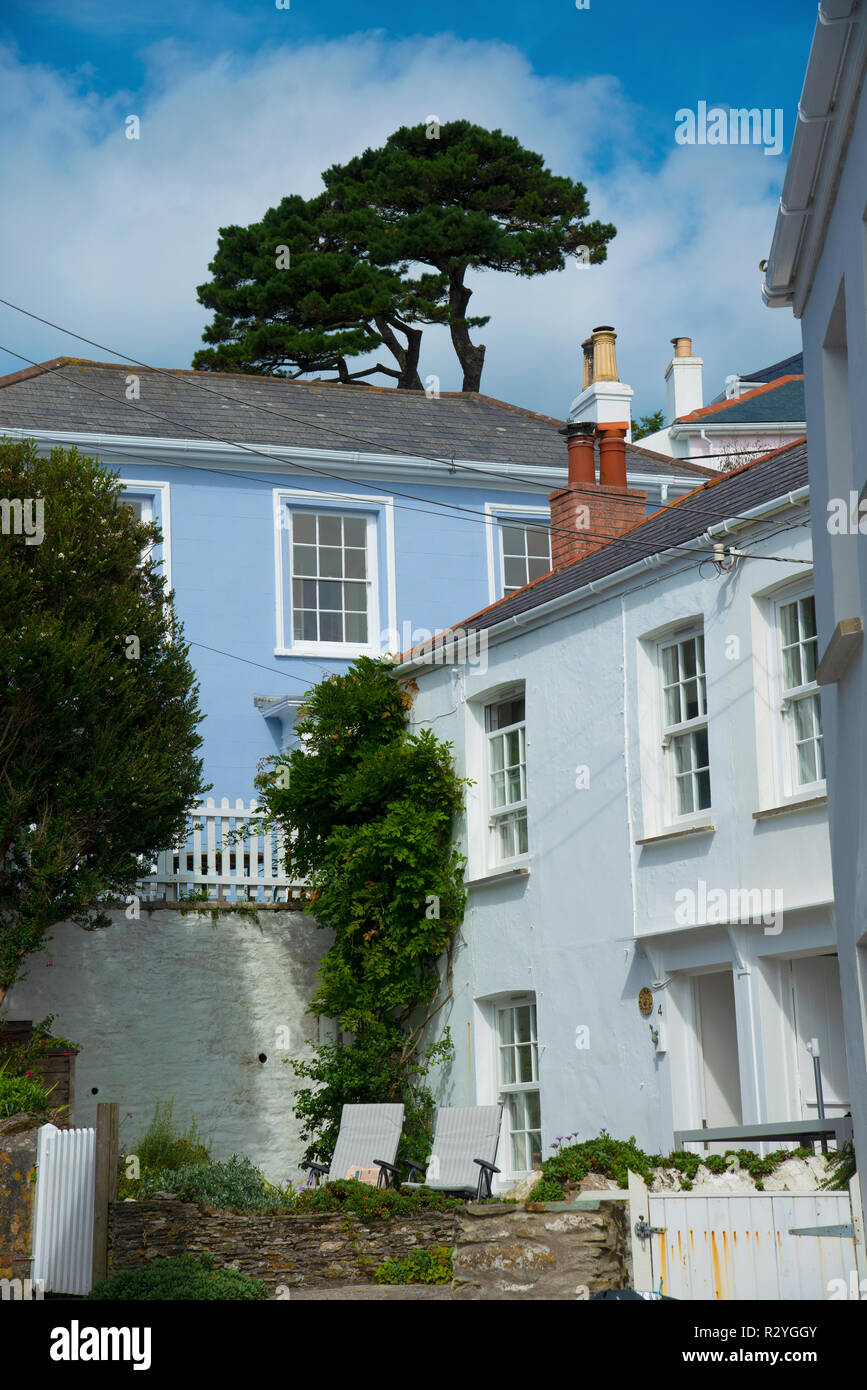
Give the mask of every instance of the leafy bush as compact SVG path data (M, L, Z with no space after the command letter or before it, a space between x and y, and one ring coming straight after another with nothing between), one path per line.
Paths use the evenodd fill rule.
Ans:
M154 1259L146 1267L115 1273L96 1285L86 1297L91 1300L168 1300L179 1301L202 1300L266 1300L267 1293L264 1283L238 1271L216 1267L210 1253L197 1257L189 1255Z
M139 1197L144 1200L154 1191L165 1191L180 1200L239 1212L285 1210L289 1209L293 1194L271 1186L248 1158L234 1155L227 1161L216 1163L194 1163L175 1170L165 1169L143 1175L139 1185Z
M374 1274L375 1283L394 1285L417 1284L444 1284L452 1281L452 1247L436 1246L428 1250L420 1249L412 1251L408 1258L404 1260L392 1259L379 1266Z
M598 1137L580 1143L558 1148L554 1155L542 1163L542 1179L532 1190L532 1202L563 1201L568 1183L577 1184L592 1171L612 1180L621 1188L628 1187L628 1170L638 1173L649 1187L655 1177L654 1168L672 1169L680 1173L682 1190L691 1190L699 1168L703 1166L713 1173L745 1171L757 1182L774 1171L786 1159L810 1157L812 1150L806 1147L775 1151L763 1158L748 1149L729 1150L723 1155L705 1155L676 1150L667 1156L646 1153L637 1147L633 1136L627 1141L614 1139L603 1129Z
M297 1213L344 1210L353 1212L362 1220L408 1216L424 1210L436 1210L445 1211L464 1205L460 1199L423 1187L406 1192L400 1189L380 1189L352 1180L328 1182L317 1189L299 1193L293 1200L291 1209Z
M856 1172L856 1161L854 1148L850 1140L829 1156L829 1168L827 1178L823 1184L823 1188L835 1190L847 1189Z
M6 1118L21 1113L45 1115L50 1111L49 1097L55 1087L48 1088L37 1078L28 1073L16 1074L10 1070L10 1065L8 1059L0 1064L0 1118Z

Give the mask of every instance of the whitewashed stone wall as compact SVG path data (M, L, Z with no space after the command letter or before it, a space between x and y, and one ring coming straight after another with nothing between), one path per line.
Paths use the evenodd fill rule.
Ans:
M9 1019L39 1019L55 1013L54 1031L82 1046L76 1062L75 1124L94 1125L98 1101L119 1102L121 1143L128 1152L152 1116L156 1101L174 1100L174 1118L185 1124L193 1115L218 1160L236 1153L249 1155L273 1182L296 1177L303 1147L292 1108L294 1091L302 1084L284 1058L311 1053L304 1039L317 1037L318 1019L304 1013L314 988L317 964L331 940L308 915L260 905L257 913L227 905L193 911L143 905L139 921L129 921L117 910L109 928L88 933L67 922L55 928L47 950L29 959L27 979L8 994L4 1013Z

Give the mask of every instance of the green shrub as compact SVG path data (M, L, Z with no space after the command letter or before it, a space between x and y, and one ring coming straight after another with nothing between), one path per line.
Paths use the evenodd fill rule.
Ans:
M627 1188L629 1169L640 1176L648 1186L653 1182L655 1168L673 1169L681 1174L681 1190L691 1191L699 1167L703 1166L713 1173L745 1171L757 1182L774 1171L785 1159L809 1157L813 1151L807 1147L775 1151L764 1158L749 1150L727 1150L724 1155L705 1155L676 1150L669 1155L647 1154L636 1146L634 1136L627 1141L614 1139L604 1129L597 1138L560 1148L542 1164L542 1179L532 1190L530 1201L537 1202L564 1200L567 1183L577 1184L592 1171L612 1180L621 1188Z
M179 1200L240 1212L253 1211L288 1210L292 1200L292 1192L282 1192L268 1184L261 1173L248 1158L235 1155L225 1162L201 1164L197 1162L175 1170L161 1170L143 1175L139 1185L139 1197L144 1200L154 1191L166 1191Z
M446 1211L464 1205L460 1199L423 1187L409 1191L391 1188L382 1190L352 1179L326 1183L317 1189L300 1192L292 1201L292 1210L299 1213L342 1210L355 1213L362 1221L407 1216L425 1210Z
M0 1064L0 1118L6 1118L19 1113L47 1115L50 1109L50 1096L55 1087L48 1088L37 1078L26 1073L18 1074L11 1072L8 1059Z
M452 1281L452 1247L435 1246L427 1250L421 1249L413 1250L406 1260L391 1259L385 1262L375 1270L374 1279L376 1283L394 1285L417 1284L444 1284Z
M179 1301L202 1300L266 1300L267 1293L264 1283L238 1271L216 1267L210 1253L197 1257L189 1255L154 1259L146 1267L115 1273L96 1285L86 1297L91 1300L164 1300Z
M835 1190L848 1189L849 1184L856 1172L856 1162L854 1148L851 1141L844 1144L837 1150L829 1155L829 1163L828 1174L822 1188Z
M173 1100L162 1105L157 1102L153 1119L132 1150L138 1158L142 1171L178 1170L194 1164L208 1164L211 1158L210 1146L198 1131L194 1118L186 1130L179 1128L173 1121Z

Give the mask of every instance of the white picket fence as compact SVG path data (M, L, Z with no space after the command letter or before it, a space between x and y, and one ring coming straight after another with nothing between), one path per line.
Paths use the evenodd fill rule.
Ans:
M40 1128L37 1137L37 1169L32 1250L32 1280L42 1281L45 1291L81 1295L90 1292L92 1280L95 1160L95 1129L60 1130L49 1123Z
M225 796L218 806L213 798L192 810L185 841L161 854L150 876L141 881L141 896L146 900L165 898L174 899L205 891L209 897L230 901L275 901L303 895L303 884L290 878L285 869L285 836L282 830L252 833L248 825L259 813L257 801L251 800L248 807L240 797L232 806Z

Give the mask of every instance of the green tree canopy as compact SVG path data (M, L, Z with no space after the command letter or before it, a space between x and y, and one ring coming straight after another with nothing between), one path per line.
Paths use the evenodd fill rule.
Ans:
M495 270L528 277L564 268L567 256L580 252L584 263L603 262L615 227L586 219L589 209L585 185L551 173L540 155L524 148L516 138L463 121L400 128L383 145L324 171L325 193L311 200L288 196L253 226L222 228L210 280L198 288L198 298L215 316L203 335L211 347L195 353L194 367L295 376L332 369L344 383L381 371L403 386L421 390L418 368L423 323L446 325L463 372L462 390L479 391L486 347L471 340L470 331L489 323L489 316L469 316L468 270ZM397 366L376 365L353 374L346 360L386 346Z
M340 381L348 382L380 372L393 378L397 385L421 390L417 367L422 335L414 322L427 319L441 290L433 275L421 276L415 283L406 277L406 267L378 267L365 255L364 244L370 237L371 214L362 209L350 217L337 217L326 196L307 201L297 196L288 197L249 227L232 226L220 229L217 253L209 267L214 279L198 287L198 301L215 312L202 337L214 346L195 353L194 368L296 377L309 373L336 370ZM396 366L378 365L352 373L346 359L373 352L383 344L392 353Z
M58 447L42 458L34 442L0 439L0 498L42 502L44 533L41 543L9 525L0 536L0 689L4 695L0 728L0 1002L23 973L27 956L43 947L50 926L70 918L86 929L108 924L100 898L102 892L128 894L157 853L173 843L184 827L187 808L203 791L196 685L178 622L157 566L140 555L161 538L157 526L139 523L119 501L120 486L98 461Z
M584 184L551 174L540 155L524 148L516 138L460 120L436 126L403 127L390 136L380 150L369 149L343 166L332 166L323 175L328 193L339 210L368 208L378 215L378 233L368 246L371 260L380 265L416 261L432 266L444 280L448 299L439 319L448 324L454 349L463 370L463 391L479 391L486 347L471 343L469 329L486 325L490 317L468 317L467 310L472 293L464 281L468 269L492 269L528 277L564 268L566 256L585 246L589 263L605 261L607 242L616 234L613 225L585 221L589 208Z

